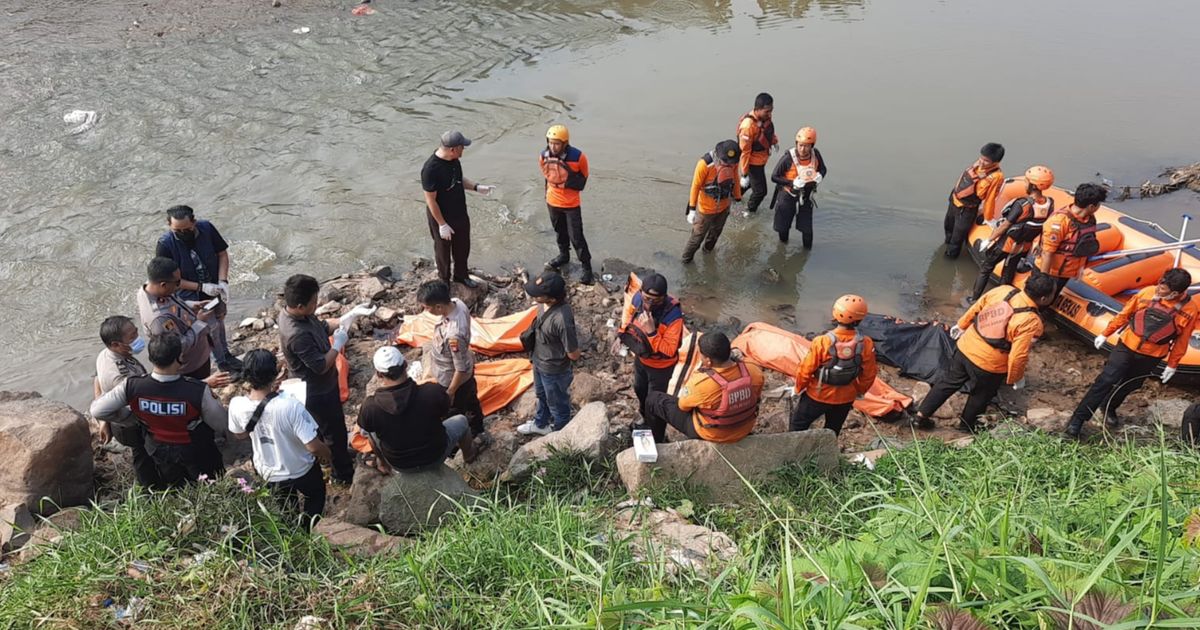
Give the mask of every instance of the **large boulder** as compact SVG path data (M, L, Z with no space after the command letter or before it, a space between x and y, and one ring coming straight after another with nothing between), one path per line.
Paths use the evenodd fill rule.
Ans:
M389 478L373 466L359 465L356 469L344 512L342 517L346 522L360 526L372 525L379 522L380 490Z
M574 376L569 392L571 404L581 407L593 402L609 402L614 396L615 385L593 374L585 372L578 372Z
M48 514L62 507L84 504L92 497L94 468L89 425L81 414L64 403L43 399L39 395L14 394L5 392L0 397L0 467L0 506L23 503L31 514Z
M439 464L422 469L409 471L394 471L380 490L380 505L379 520L390 533L404 535L418 532L428 527L436 527L444 516L456 509L457 504L476 495L458 473L444 464Z
M504 476L506 480L517 480L528 476L537 463L550 458L555 452L570 453L579 453L593 459L599 459L607 455L609 439L609 423L606 404L599 402L593 402L584 406L563 429L535 439L521 446L513 456Z
M706 489L711 499L720 502L735 502L752 497L737 472L752 482L766 480L779 468L796 463L814 463L820 470L831 471L837 466L839 454L836 435L831 430L821 429L797 432L749 436L736 443L720 444L698 440L691 440L657 445L658 457L655 463L639 463L632 447L617 455L618 472L630 493L637 494L646 485L678 480Z

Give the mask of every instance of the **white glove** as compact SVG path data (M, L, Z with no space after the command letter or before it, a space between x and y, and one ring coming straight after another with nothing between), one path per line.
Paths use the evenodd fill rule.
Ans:
M228 282L219 282L217 285L217 290L220 296L224 302L228 303L230 299L229 297Z
M992 242L989 238L985 238L980 240L979 245L979 250L982 252L987 250L991 246Z
M1106 341L1106 337L1103 335L1097 335L1093 341L1094 347L1097 349L1101 349L1103 345Z
M202 283L201 288L201 292L209 296L218 296L220 292L218 284L212 283Z
M791 398L797 398L803 395L806 390L802 390L797 392L794 387L789 390L789 394Z
M492 185L477 184L475 190L479 193L486 196L491 194L495 190L496 186Z
M687 217L686 219L688 224L694 224L696 219L697 211L695 210L691 210L687 212Z
M750 179L749 175L743 175L740 180L740 185L743 190L748 188L750 185Z
M1027 378L1023 377L1012 385L1013 390L1019 390L1024 388L1026 384L1026 379Z
M339 352L343 350L348 341L349 337L348 331L339 327L333 334L333 338L332 347Z
M1165 384L1175 375L1177 369L1172 367L1165 367L1161 376L1161 382Z
M952 340L957 340L963 335L964 331L956 324L950 328L949 333Z
M818 184L822 181L823 177L820 173L821 172L817 172L814 177L812 181Z
M369 303L365 303L356 306L347 314L354 318L373 315L377 308Z
M454 230L447 224L441 224L438 229L439 231L439 236L444 240L451 240L452 235L454 234Z
M794 189L799 190L805 186L806 182L798 177L792 181L792 185Z

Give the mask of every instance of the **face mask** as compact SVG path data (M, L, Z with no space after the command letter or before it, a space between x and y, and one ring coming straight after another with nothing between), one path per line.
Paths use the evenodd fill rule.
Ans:
M139 354L144 351L146 346L146 342L143 338L139 336L130 344L131 352L134 354Z
M198 234L194 231L188 231L181 233L176 233L176 237L183 242L187 244L193 244L196 240Z

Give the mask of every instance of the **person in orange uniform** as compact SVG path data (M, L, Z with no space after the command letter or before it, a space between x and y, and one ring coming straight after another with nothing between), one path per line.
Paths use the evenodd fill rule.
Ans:
M734 357L729 338L721 332L702 335L698 343L701 356L701 367L690 375L678 398L659 391L650 391L646 403L647 421L657 443L666 442L666 428L669 423L688 438L723 443L737 442L751 433L755 426L763 383L763 375L759 367Z
M1193 278L1186 270L1176 268L1166 271L1156 286L1143 288L1125 304L1123 309L1094 340L1095 348L1100 349L1111 334L1122 331L1116 346L1110 353L1104 367L1071 416L1066 431L1069 437L1078 438L1083 425L1098 410L1103 411L1105 424L1112 429L1120 425L1116 411L1127 396L1138 389L1160 361L1165 359L1166 363L1160 381L1166 383L1174 376L1180 361L1186 351L1200 311L1188 293Z
M742 200L742 189L736 170L741 151L734 140L724 140L716 145L714 149L701 157L695 168L688 204L685 210L688 223L692 225L692 233L687 243L681 260L685 264L693 262L694 255L703 241L705 251L711 252L715 247L725 225L732 202Z
M1023 291L1008 285L1001 285L986 293L970 307L950 330L950 337L957 341L955 353L917 409L916 422L922 429L934 428L932 416L950 397L967 383L971 383L970 393L961 413L961 428L972 432L976 431L976 420L1005 382L1016 390L1024 387L1026 366L1032 345L1042 334L1044 328L1037 309L1050 303L1053 298L1053 281L1045 275L1033 275L1026 281Z
M1044 224L1040 244L1037 250L1037 268L1041 273L1050 275L1055 282L1054 293L1055 299L1068 281L1078 276L1085 266L1088 257L1099 252L1099 242L1096 236L1097 225L1094 215L1107 197L1107 193L1100 185L1085 182L1076 188L1073 203L1065 208L1055 211Z
M748 199L744 216L754 213L765 198L767 193L765 169L770 153L778 144L772 119L773 111L773 97L767 93L761 93L756 96L753 110L742 117L739 123L737 135L741 153L739 164L740 184L743 190L751 187L752 191Z
M985 216L991 216L995 204L995 200L1003 184L1004 176L1000 168L1000 163L1005 153L1004 147L997 143L987 143L981 149L979 158L963 172L949 196L949 204L944 221L945 241L946 247L945 254L947 258L955 259L960 255L962 246L982 209Z
M1000 284L1011 285L1017 271L1018 263L1032 251L1033 243L1042 233L1043 225L1054 210L1054 200L1044 194L1054 183L1054 174L1047 166L1031 166L1025 173L1027 195L1013 200L1002 210L999 222L988 237L980 241L979 248L986 255L969 301L973 302L983 295L994 267L1004 260Z
M856 295L844 295L835 302L832 311L835 328L813 339L808 352L801 360L795 378L794 394L801 398L790 416L789 428L792 432L808 430L815 420L824 415L824 427L839 433L856 398L869 390L877 375L876 359L873 340L857 331L857 326L868 313L867 301Z
M804 249L811 249L813 242L812 216L815 205L813 197L819 184L827 172L827 166L819 150L814 148L818 133L811 127L803 127L796 133L795 147L787 151L779 160L772 174L772 180L776 185L774 196L774 229L779 235L780 242L788 243L793 216L796 228L802 233Z
M570 247L574 247L582 267L581 283L589 285L594 282L590 251L583 231L580 198L580 193L586 185L589 173L588 162L583 152L569 144L569 131L565 125L554 125L549 128L546 135L547 147L539 155L539 165L546 182L546 200L552 226L556 232L559 255L546 263L546 268L558 271L570 261Z
M668 289L667 281L661 274L653 273L644 279L640 290L625 308L617 337L636 357L634 365L634 388L643 422L647 422L646 409L647 394L651 391L666 392L677 360L682 341L684 324L682 308L678 300L667 293Z

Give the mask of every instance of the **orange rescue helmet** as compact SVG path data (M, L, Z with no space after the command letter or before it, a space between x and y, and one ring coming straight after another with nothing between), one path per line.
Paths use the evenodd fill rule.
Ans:
M837 299L834 304L832 311L833 320L841 324L854 324L863 320L868 312L868 306L866 301L862 297L851 294L847 294Z
M1044 192L1052 186L1055 180L1053 171L1047 167L1039 165L1031 166L1026 172L1025 176L1028 182Z
M569 142L569 131L565 125L558 124L550 127L547 132L546 135L547 140L557 140L565 143Z
M802 127L797 133L795 139L796 143L815 145L817 138L817 133L815 129L811 127Z

